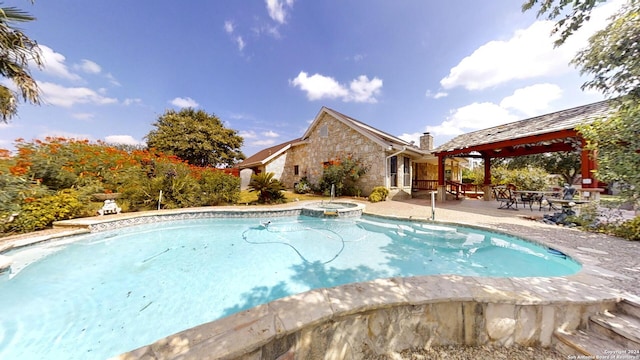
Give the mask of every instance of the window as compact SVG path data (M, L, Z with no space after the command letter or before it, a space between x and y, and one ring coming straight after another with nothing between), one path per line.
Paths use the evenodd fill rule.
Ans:
M411 182L410 175L410 160L408 157L404 157L403 170L404 168L403 186L409 186Z
M297 175L295 176L299 175L299 167L298 165L294 165L294 175Z
M320 136L323 137L328 137L328 127L325 123L325 125L321 126L320 131Z
M389 175L390 179L390 186L393 187L397 187L397 156L392 156L390 159L390 165L389 169L390 173Z

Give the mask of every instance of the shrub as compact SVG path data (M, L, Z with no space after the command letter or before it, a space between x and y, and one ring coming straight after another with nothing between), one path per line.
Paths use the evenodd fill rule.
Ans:
M545 190L548 186L548 173L544 170L539 168L519 169L510 170L504 167L497 167L492 170L492 184L514 184L518 189L535 190Z
M617 226L614 230L614 234L617 236L622 237L629 240L640 241L640 216L636 216L636 217L630 220L624 222Z
M44 196L36 199L30 198L25 201L17 215L13 220L3 224L3 232L10 233L21 233L44 229L52 225L54 221L69 219L76 217L82 214L83 204L76 190L69 189L57 192L56 194Z
M312 188L311 185L306 177L302 177L299 182L295 184L294 188L294 192L300 194L306 194L312 192Z
M343 160L333 160L324 165L323 174L318 186L320 192L327 196L331 194L332 185L335 185L335 196L340 196L344 195L355 196L359 195L361 191L357 186L358 180L368 171L368 167L363 164L360 160L349 157Z
M389 193L389 191L386 187L382 186L379 186L374 188L369 196L369 201L374 203L377 202L386 200L387 197Z
M273 177L275 173L260 173L262 174L252 175L249 185L249 190L258 192L258 202L264 204L277 203L284 202L285 197L282 191L284 187L281 182Z
M202 194L201 202L200 206L207 205L218 205L222 203L236 203L240 197L240 178L230 175L218 170L207 168L198 171L199 183Z

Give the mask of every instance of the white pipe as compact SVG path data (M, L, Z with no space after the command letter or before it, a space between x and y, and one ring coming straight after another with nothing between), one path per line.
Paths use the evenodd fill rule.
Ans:
M436 192L432 191L431 193L431 197L432 215L432 220L435 220L435 196Z
M390 178L386 176L388 173L389 175L388 166L388 161L391 157L396 156L406 151L407 147L405 146L403 146L402 150L399 151L386 157L385 159L385 182L386 188L390 188L390 184L389 182Z
M157 209L160 210L162 197L162 192L163 194L162 190L160 190L159 195L158 201L158 205Z

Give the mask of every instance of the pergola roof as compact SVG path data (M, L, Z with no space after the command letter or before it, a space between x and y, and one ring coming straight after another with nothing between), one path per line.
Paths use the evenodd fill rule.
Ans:
M571 142L575 142L577 135L576 125L590 123L598 119L607 117L612 111L609 100L598 102L535 117L498 126L460 135L432 151L439 156L467 156L474 152L478 152L491 157L501 157L516 156L546 152L571 150Z

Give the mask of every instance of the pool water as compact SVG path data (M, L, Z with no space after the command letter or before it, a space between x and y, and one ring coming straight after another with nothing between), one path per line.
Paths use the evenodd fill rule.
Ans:
M15 260L11 272L0 277L0 359L105 359L153 342L163 337L279 298L313 289L389 277L437 274L452 274L499 277L560 276L576 273L581 266L572 260L534 244L500 234L459 227L437 226L425 223L387 220L367 216L347 219L327 219L300 217L189 220L137 226L64 239L7 253Z

